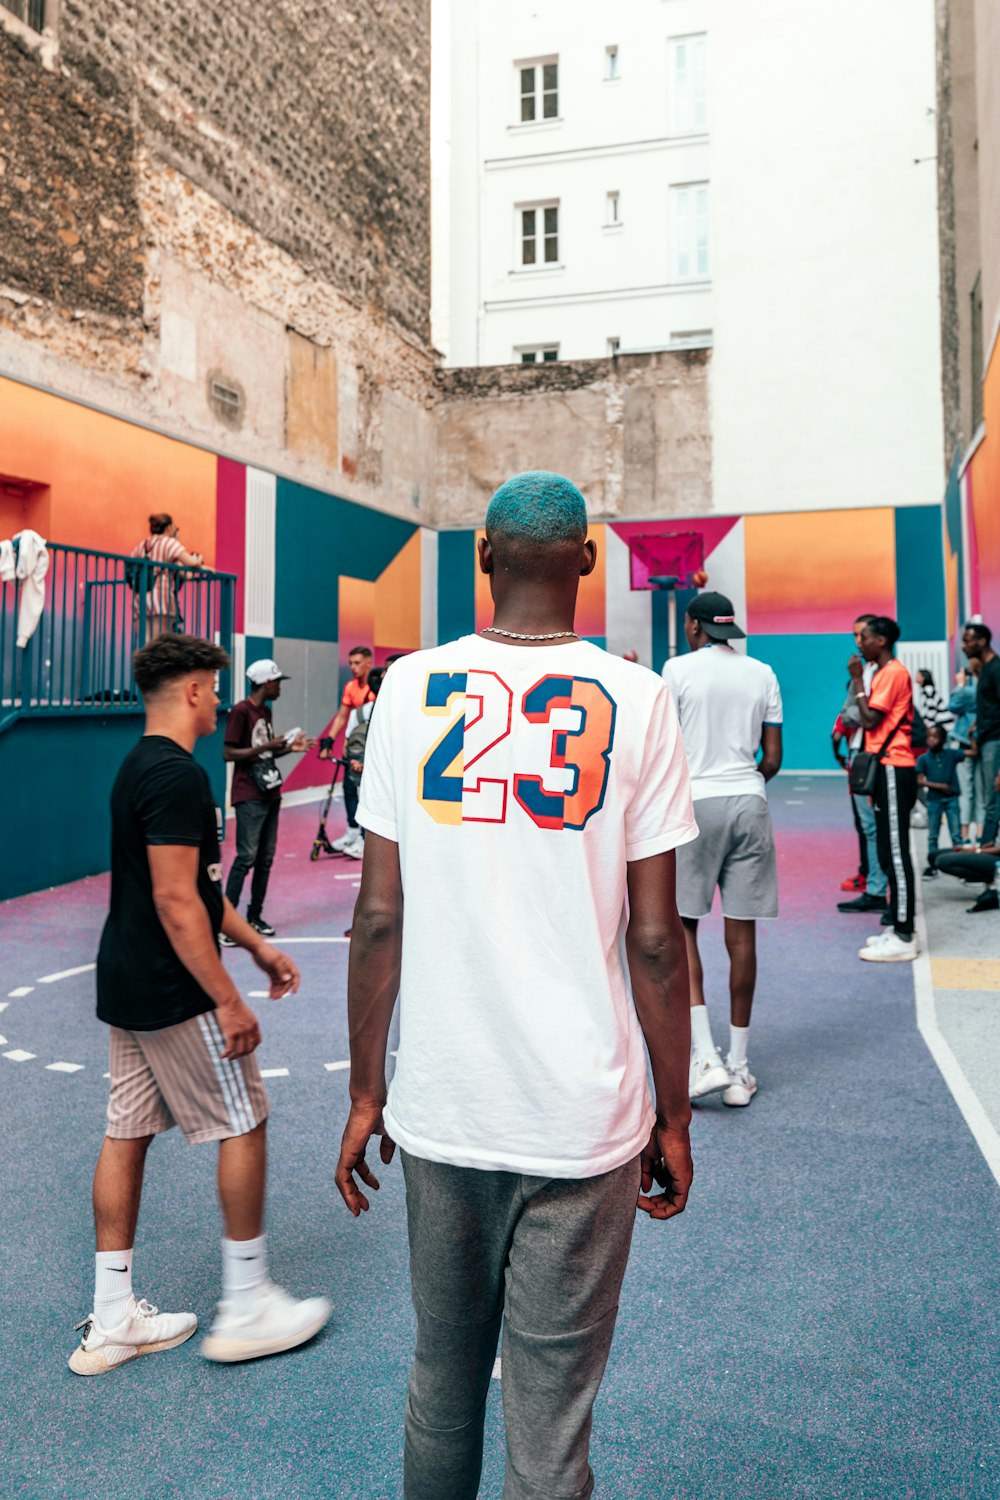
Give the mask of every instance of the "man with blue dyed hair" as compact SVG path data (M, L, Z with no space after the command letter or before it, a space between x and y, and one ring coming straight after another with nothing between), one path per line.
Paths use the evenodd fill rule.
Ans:
M578 585L597 562L581 492L562 476L535 471L508 480L490 501L478 564L489 577L496 615L481 633L397 661L384 681L367 739L359 821L367 831L362 883L354 918L348 987L352 1102L335 1179L354 1216L369 1208L364 1190L379 1186L364 1157L371 1136L379 1136L384 1164L402 1147L417 1337L406 1408L404 1482L405 1500L475 1500L481 1478L484 1407L503 1325L502 1389L507 1441L506 1500L593 1494L589 1449L592 1408L609 1353L637 1207L659 1221L683 1210L692 1178L687 1074L690 1039L685 946L674 898L675 848L696 836L683 748L669 692L654 674L579 639L573 628ZM401 1040L392 1085L386 1090L385 1051L398 994ZM651 1062L656 1107L646 1081L646 1048Z

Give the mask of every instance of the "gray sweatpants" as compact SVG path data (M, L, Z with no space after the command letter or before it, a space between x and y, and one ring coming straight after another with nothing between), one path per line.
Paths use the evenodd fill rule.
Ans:
M612 1172L582 1180L553 1179L435 1164L404 1152L412 1290L417 1317L417 1341L405 1409L404 1500L475 1500L481 1475L484 1411L502 1322L502 1391L507 1448L504 1500L586 1500L595 1490L588 1458L593 1406L609 1354L634 1223L640 1172L639 1157Z

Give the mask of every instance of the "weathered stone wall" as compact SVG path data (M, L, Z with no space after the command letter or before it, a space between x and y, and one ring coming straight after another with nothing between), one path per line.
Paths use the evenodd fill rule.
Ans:
M532 467L566 472L580 487L595 519L704 514L712 509L708 350L698 350L549 364L442 370L438 373L437 452L434 520L440 526L481 525L490 494L510 473Z

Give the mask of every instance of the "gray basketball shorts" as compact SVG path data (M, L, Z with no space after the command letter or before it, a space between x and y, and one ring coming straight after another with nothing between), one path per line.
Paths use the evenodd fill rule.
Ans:
M767 799L751 794L699 798L694 805L699 831L698 839L677 848L677 906L681 915L694 920L709 915L717 885L724 916L745 921L778 917L778 892L776 851Z

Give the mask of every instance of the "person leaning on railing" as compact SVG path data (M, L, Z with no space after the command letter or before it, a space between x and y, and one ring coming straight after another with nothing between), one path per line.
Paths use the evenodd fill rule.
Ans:
M149 517L149 535L132 549L131 556L154 563L166 563L212 571L200 553L188 552L178 540L179 528L169 513L155 513ZM146 597L147 623L146 640L150 641L167 631L183 628L183 621L178 602L179 576L165 569L157 569L152 572L152 582Z

